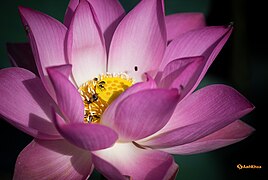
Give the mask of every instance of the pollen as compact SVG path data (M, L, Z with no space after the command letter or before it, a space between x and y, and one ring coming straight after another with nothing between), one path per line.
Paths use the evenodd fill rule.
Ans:
M86 82L80 86L78 90L83 100L84 106L84 122L87 123L99 123L101 119L101 116L105 110L117 97L134 83L132 78L131 78L126 74L122 73L118 74L111 74L107 73L107 74L100 75Z

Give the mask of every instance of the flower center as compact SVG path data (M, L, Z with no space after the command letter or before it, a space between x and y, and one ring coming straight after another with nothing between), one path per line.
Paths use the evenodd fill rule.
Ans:
M110 104L123 92L133 84L133 79L131 78L127 75L123 73L117 74L111 74L107 73L86 82L80 86L78 91L79 91L84 103L84 121L87 123L93 122L94 123L99 123L101 119L101 116L105 110L108 106Z

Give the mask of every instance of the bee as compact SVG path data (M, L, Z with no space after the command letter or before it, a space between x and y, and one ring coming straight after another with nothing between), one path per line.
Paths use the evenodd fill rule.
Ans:
M92 122L93 118L93 116L89 116L87 119L88 122Z
M93 103L94 102L98 101L99 97L98 99L98 94L96 89L99 88L101 90L105 89L104 84L105 86L105 81L100 81L96 76L94 79L93 77L92 86L93 87L90 87L89 95L90 94L91 95L87 96L87 97L85 101L89 104Z
M105 89L104 84L105 86L105 81L100 80L96 77L94 78L93 79L93 87L95 88L93 88L96 93L96 91L97 86L100 90Z
M98 78L95 77L93 80L92 84L94 88L93 88L96 92L96 87L98 83Z
M93 102L94 102L98 100L98 94L92 94L92 98Z
M98 93L96 91L96 87L98 83L98 78L95 77L93 80L92 84L93 86L94 87L90 88L90 94L91 96L86 100L88 104L92 103L98 100Z
M105 81L100 81L99 83L98 81L98 86L101 90L106 88L103 86L105 85Z
M90 98L89 96L89 98L85 100L88 104L90 104L98 100L98 94L97 93L93 93L91 96Z
M87 121L89 122L93 122L99 119L101 117L99 116L94 114L89 116L88 115Z

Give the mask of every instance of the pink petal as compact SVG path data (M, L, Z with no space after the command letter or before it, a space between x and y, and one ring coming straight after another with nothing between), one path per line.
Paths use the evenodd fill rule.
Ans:
M155 82L152 78L147 75L147 81L145 82L140 82L135 84L122 93L119 97L114 100L103 113L101 123L105 124L109 124L110 119L113 119L115 115L115 113L117 109L117 107L120 103L123 100L129 96L138 92L141 91L148 89L153 89L157 87L157 86Z
M13 66L20 67L28 70L38 75L38 73L34 58L32 53L31 48L29 43L9 43L7 44L7 48L9 59L10 59Z
M125 15L125 12L118 0L88 0L93 7L95 11L99 21L99 24L102 30L105 40L106 47L108 52L112 38L113 35L115 30L119 23Z
M176 127L180 127L203 121L211 118L218 117L231 117L234 113L240 116L245 113L250 112L254 107L249 101L233 88L225 85L219 85L210 85L201 89L197 91L191 95L186 99L179 103L175 110L173 115L169 122L170 127L176 125ZM176 123L172 125L170 123Z
M66 139L73 144L83 149L85 149L91 151L107 148L113 145L117 139L119 137L118 136L113 130L108 127L98 124L75 123L70 123L66 124L62 118L57 114L54 111L54 122L58 130L65 139Z
M51 84L46 76L47 76L46 68L50 66L54 66L59 65L66 64L64 50L64 40L66 32L66 27L58 21L48 16L37 11L22 7L19 7L19 11L24 25L28 34L36 63L39 74L43 83L50 94L55 99L55 95Z
M123 8L120 3L116 0L88 0L88 1L92 6L95 11L98 18L100 27L104 36L107 50L108 51L112 37L113 34L120 21L121 21L125 14L125 12ZM68 8L65 15L64 24L68 27L69 27L75 10L79 4L79 0L71 0L69 3Z
M81 0L74 14L70 27L68 31L67 42L67 50L69 61L73 66L73 75L76 82L78 86L87 81L97 76L102 73L106 73L106 54L104 40L94 12L90 4L85 0Z
M0 92L1 96L0 111L1 116L5 117L7 121L19 129L29 134L34 137L44 139L50 139L61 138L51 121L52 117L51 118L50 107L55 104L46 91L40 79L30 71L20 68L7 68L0 71Z
M46 69L51 69L53 72L54 70L60 73L65 77L66 77L76 88L77 86L72 76L71 77L72 69L72 65L68 64L64 64L66 65L53 66Z
M108 179L115 180L127 180L128 178L124 178L130 176L122 175L121 173L118 169L108 162L103 159L99 158L99 157L92 154L92 159L94 163L95 168L103 175Z
M106 121L108 125L117 131L119 135L120 141L132 141L144 138L156 132L162 128L168 121L173 112L174 109L177 104L179 97L178 93L176 89L169 90L161 89L154 89L150 90L145 90L131 95L121 101L116 110L114 118Z
M52 72L56 71L62 74L64 77L69 78L70 74L71 76L72 69L72 65L68 64L64 64L66 65L53 66L46 69L49 69L50 71L54 71Z
M197 91L179 103L175 110L173 115L167 125L159 132L148 140L149 141L140 144L153 147L168 147L185 144L196 140L215 132L233 122L237 119L247 114L254 108L252 104L236 91L230 87L223 85L211 85Z
M135 79L137 81L141 81L143 73L157 70L161 61L166 48L166 31L164 21L164 17L162 4L161 0L144 0L139 3L131 12L126 15L117 28L115 32L112 40L109 54L108 67L108 72L125 72Z
M163 70L166 65L173 60L185 57L200 56L204 56L206 63L200 75L197 79L190 91L185 94L189 95L197 87L199 83L202 79L207 71L209 67L212 63L229 37L232 31L232 27L230 26L226 27L222 26L216 27L207 27L200 29L191 31L183 34L171 42L167 48L165 55L160 67L160 70Z
M136 83L129 88L118 97L113 103L116 102L120 102L127 97L131 95L144 90L153 89L157 88L157 85L153 78L147 74L145 74L146 77L146 81L144 82L140 82Z
M254 130L255 129L246 124L241 121L237 120L225 127L207 136L190 143L179 146L177 146L169 148L161 149L163 151L174 154L194 154L206 152L214 150L219 148L224 147L242 140L249 136Z
M79 0L70 0L67 8L66 11L64 19L64 23L66 27L69 27L71 23L72 19L74 15L74 13L79 3Z
M180 99L181 99L186 95L196 82L197 79L201 73L204 67L205 63L204 57L200 56L196 56L198 57L190 57L178 59L170 62L165 68L162 73L161 81L159 82L159 86L165 88L178 88L180 91Z
M92 160L97 170L101 172L106 178L113 179L109 174L115 172L115 168L124 175L132 178L130 179L160 179L167 180L171 178L174 174L177 171L178 167L175 163L172 156L166 153L159 151L147 149L142 149L137 147L131 143L117 143L111 148L93 152ZM114 166L114 168L110 167Z
M74 146L63 140L47 141L38 140L34 140L20 153L17 159L13 179L86 179L91 173L93 169L90 153Z
M63 114L69 122L83 122L84 112L84 105L81 97L78 91L68 79L68 77L67 77L55 67L51 68L48 68L47 70L52 83L54 87L59 108ZM66 65L68 67L65 67L71 69L71 66ZM69 71L70 73L70 70L66 70Z
M200 56L204 55L204 53L209 55L212 52L211 51L215 49L216 45L221 44L223 45L225 43L220 43L222 39L227 37L228 38L232 29L232 27L220 26L209 26L211 27L206 27L199 29L193 30L183 34L172 41L169 45L165 53L165 55L162 63L160 69L162 69L171 61L179 58L191 56ZM219 52L221 48L218 48L217 51ZM209 53L205 51L207 51L211 52L208 54Z
M163 179L171 180L175 180L177 176L179 169L178 163L177 165L175 161L174 160L171 166Z
M166 16L165 18L167 33L167 40L170 41L174 39L180 35L191 30L200 28L205 27L206 23L205 22L205 18L203 14L201 13L176 13L178 14L174 14Z

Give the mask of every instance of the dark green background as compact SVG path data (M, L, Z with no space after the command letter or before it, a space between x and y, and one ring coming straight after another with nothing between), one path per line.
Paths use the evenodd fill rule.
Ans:
M235 29L230 39L219 55L209 71L201 86L213 83L221 83L228 84L234 87L247 97L256 107L253 113L242 119L257 129L253 135L241 142L212 152L188 156L175 156L176 160L180 167L180 171L176 179L189 180L197 180L201 179L210 180L241 179L265 179L265 172L267 172L267 163L265 160L265 154L266 150L263 144L267 144L265 129L266 129L266 109L268 100L267 96L268 64L266 55L267 47L267 37L263 23L266 22L265 17L265 7L257 1L235 0L236 1L227 0L223 1L215 0L166 0L166 10L167 14L179 12L203 12L206 16L208 25L223 25L233 21L235 25ZM1 1L0 21L1 25L0 32L0 68L10 67L5 46L6 42L26 42L26 37L23 28L21 24L17 8L20 5L39 10L56 18L62 22L64 15L68 0L11 0L7 1ZM1 142L0 155L0 179L11 179L16 158L19 152L31 141L31 137L27 136L0 119L0 138ZM235 167L238 163L261 165L263 168L259 170L254 169L244 170L239 170ZM121 0L123 6L128 11L137 4L138 0ZM95 174L91 179L95 179L99 176Z

